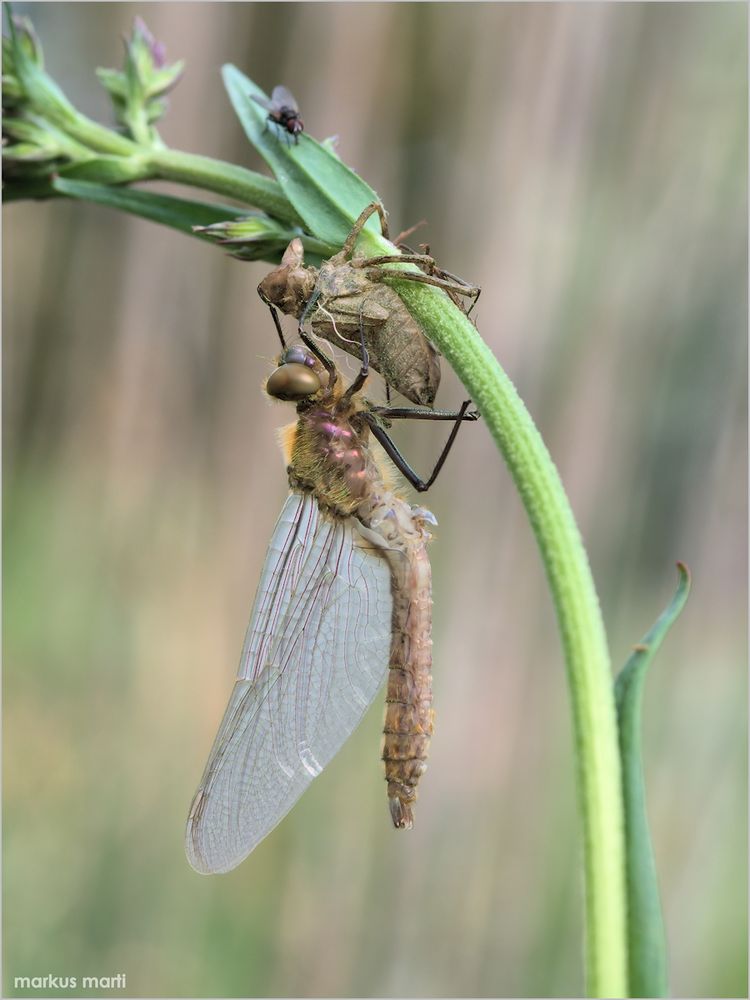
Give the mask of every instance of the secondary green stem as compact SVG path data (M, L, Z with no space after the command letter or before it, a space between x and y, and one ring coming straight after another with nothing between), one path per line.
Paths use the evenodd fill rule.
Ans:
M280 185L275 181L248 169L207 157L169 149L152 149L147 152L148 162L160 178L175 181L230 197L263 210L280 221L294 225L302 225L301 220L282 191Z
M627 956L624 822L616 717L609 656L601 613L587 557L568 501L556 469L542 439L515 388L469 320L440 291L411 282L400 282L397 290L471 394L504 457L519 492L538 542L552 592L563 642L572 704L580 807L583 821L585 866L587 946L586 963L589 995L600 997L627 997Z
M302 222L277 182L245 168L206 157L165 148L160 144L138 142L94 121L76 109L52 78L29 56L18 42L15 24L9 15L9 29L14 42L14 67L29 107L37 114L92 153L138 163L137 176L127 176L128 180L152 177L175 181L227 196L262 210L279 221L299 226ZM90 174L87 180L101 180Z

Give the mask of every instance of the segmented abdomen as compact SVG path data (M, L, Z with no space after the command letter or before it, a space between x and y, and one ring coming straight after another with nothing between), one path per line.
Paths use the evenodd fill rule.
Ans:
M397 497L387 494L368 499L358 513L365 525L376 532L391 569L392 615L392 634L386 702L383 753L390 811L395 827L409 829L413 824L413 805L417 797L416 787L425 770L430 740L433 730L432 689L432 650L431 627L432 611L431 570L426 546L430 538L429 526L436 523L432 514L422 508L413 508Z
M417 784L425 770L433 724L434 713L432 707L431 570L424 542L408 547L401 562L392 559L392 639L387 690L383 754L391 815L396 828L411 828L413 824L412 807L417 797Z

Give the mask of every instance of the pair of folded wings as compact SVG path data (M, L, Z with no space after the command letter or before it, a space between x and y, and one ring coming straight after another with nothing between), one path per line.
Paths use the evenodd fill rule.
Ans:
M244 643L237 680L188 816L185 851L193 868L202 873L226 872L238 865L284 816L318 773L325 767L355 729L383 683L388 667L391 631L390 569L381 551L364 537L355 518L341 519L322 514L313 495L292 493L286 501L272 536Z

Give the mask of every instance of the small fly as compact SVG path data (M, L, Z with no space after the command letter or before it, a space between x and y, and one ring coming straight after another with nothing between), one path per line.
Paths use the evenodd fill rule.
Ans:
M273 90L270 100L255 94L250 95L256 102L268 112L267 121L271 121L292 136L297 145L299 134L304 131L304 126L296 99L284 85L277 85Z
M264 388L272 398L296 403L297 421L285 429L281 439L291 488L270 542L244 644L236 683L191 807L186 829L186 853L192 868L204 874L231 871L275 827L357 727L388 675L383 747L389 806L394 827L411 828L417 784L424 770L433 726L432 694L431 571L427 549L435 519L425 508L411 505L398 494L368 440L372 434L405 477L420 492L429 488L442 466L462 422L479 416L464 403L457 413L374 406L361 395L369 371L363 325L360 330L362 369L347 389L333 362L303 333L301 345L286 346L278 323L283 350ZM384 429L384 423L399 418L454 420L449 439L428 481L421 480L406 462Z

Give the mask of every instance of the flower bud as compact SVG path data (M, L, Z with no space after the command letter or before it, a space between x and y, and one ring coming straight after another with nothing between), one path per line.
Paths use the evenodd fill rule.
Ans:
M263 213L255 212L245 216L206 226L194 226L193 231L200 235L226 247L232 256L244 260L269 259L279 255L297 233L285 228L279 223Z
M42 70L44 65L43 53L41 45L30 20L24 17L12 15L12 36L2 36L2 104L4 112L23 104L26 96L19 72L18 59L22 59Z
M167 66L165 46L156 40L140 17L136 18L131 37L125 44L125 61L122 71L103 68L96 69L99 79L111 97L118 123L124 127L136 141L151 145L157 138L153 125L166 113L167 103L162 97L177 83L183 70L182 60Z

